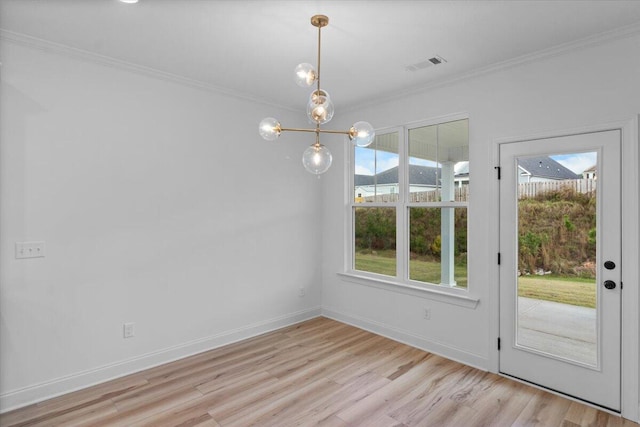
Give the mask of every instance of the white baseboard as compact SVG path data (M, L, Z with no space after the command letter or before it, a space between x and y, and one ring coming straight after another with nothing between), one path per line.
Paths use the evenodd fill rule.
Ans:
M5 412L108 381L166 363L256 336L297 323L320 316L322 308L316 307L255 323L207 337L189 342L97 368L76 373L71 375L1 394L0 399L0 414Z
M441 343L426 339L410 332L368 319L346 314L323 308L321 315L368 331L391 339L449 359L484 371L488 370L489 362L488 358L484 357Z

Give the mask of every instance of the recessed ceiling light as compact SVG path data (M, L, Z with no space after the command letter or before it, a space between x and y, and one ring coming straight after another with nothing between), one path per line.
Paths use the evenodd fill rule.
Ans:
M133 4L138 2L138 0L119 0L120 2L129 4Z

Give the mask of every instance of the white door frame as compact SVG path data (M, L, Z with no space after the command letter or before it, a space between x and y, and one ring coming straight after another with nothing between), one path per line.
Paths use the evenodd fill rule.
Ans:
M622 374L621 415L625 418L640 422L640 293L638 289L640 285L640 210L639 206L640 192L640 161L638 145L640 116L636 116L629 120L599 125L545 132L514 137L495 138L492 147L494 164L490 166L494 184L492 189L493 203L496 212L495 221L491 224L493 235L499 236L499 190L498 171L492 169L499 164L499 148L501 144L530 140L619 129L622 134L622 230L622 282L625 286L622 301L622 359L621 366ZM489 312L493 314L491 319L488 338L490 343L489 368L492 373L499 373L499 352L497 348L497 339L499 335L500 308L499 281L499 267L496 262L491 279L493 285L488 303ZM492 249L497 256L499 248L499 238L492 241Z

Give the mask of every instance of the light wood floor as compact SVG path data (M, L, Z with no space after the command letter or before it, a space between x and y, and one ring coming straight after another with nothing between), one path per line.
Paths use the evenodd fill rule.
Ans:
M586 406L490 373L484 372L326 318L318 318L297 325L181 360L11 412L0 416L0 426L251 426L384 426L451 426L460 427L483 426L639 426L633 423Z

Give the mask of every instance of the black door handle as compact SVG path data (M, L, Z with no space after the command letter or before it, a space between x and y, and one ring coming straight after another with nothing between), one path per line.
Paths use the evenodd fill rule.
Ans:
M614 281L610 280L606 280L604 283L604 287L607 289L612 289L616 288L616 284Z

